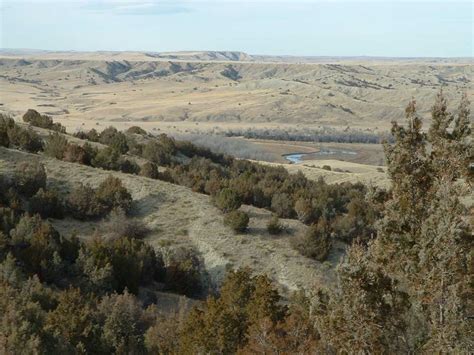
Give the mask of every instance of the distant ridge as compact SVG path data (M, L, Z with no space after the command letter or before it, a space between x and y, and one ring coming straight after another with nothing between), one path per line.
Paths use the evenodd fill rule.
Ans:
M427 57L386 57L364 56L303 56L281 55L256 55L238 51L187 51L165 52L141 51L56 51L33 49L0 49L0 56L4 57L38 59L53 59L64 60L68 59L77 60L95 60L99 61L108 60L151 61L173 61L196 62L249 62L272 63L304 64L319 63L367 62L390 62L394 61L406 63L416 62L429 63L466 63L470 64L474 62L472 57L447 58Z

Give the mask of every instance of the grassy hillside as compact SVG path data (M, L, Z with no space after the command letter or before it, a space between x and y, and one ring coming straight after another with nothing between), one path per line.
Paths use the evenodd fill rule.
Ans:
M17 114L29 106L50 114L72 131L82 127L103 127L111 122L121 130L139 121L143 128L179 132L201 131L267 127L285 129L300 125L311 127L333 126L342 129L349 127L363 131L385 132L389 127L391 120L403 118L403 110L400 105L415 96L420 99L419 112L425 116L429 111L429 106L440 87L446 86L445 93L456 105L459 92L466 91L471 95L472 66L458 62L415 62L378 61L312 64L247 62L243 61L214 62L203 59L196 61L167 60L150 57L146 61L131 57L106 57L98 55L94 57L70 54L62 59L44 59L27 56L21 59L0 58L0 81L1 111Z
M198 251L207 274L202 277L209 277L212 285L218 285L227 270L246 266L250 267L257 273L264 273L277 282L284 293L312 285L323 285L332 280L333 269L344 249L344 245L339 243L335 245L327 263L323 264L303 257L290 246L290 239L299 233L303 233L306 227L296 220L282 220L287 227L286 232L278 236L270 236L266 230L266 224L272 214L268 211L248 206L243 207L250 215L249 233L236 235L231 229L222 224L223 214L211 204L208 196L193 192L187 188L161 181L133 175L113 172L114 176L119 177L130 192L134 200L134 216L152 230L145 240L154 247L164 252L178 247L193 248ZM0 174L11 174L15 166L23 161L39 160L45 165L51 186L65 193L78 183L88 183L95 187L112 172L40 156L34 155L0 147ZM62 220L53 220L53 225L64 235L75 234L83 240L90 239L101 222L82 222L69 218Z

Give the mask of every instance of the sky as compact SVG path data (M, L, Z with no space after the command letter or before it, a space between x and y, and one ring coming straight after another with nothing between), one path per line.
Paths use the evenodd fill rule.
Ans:
M192 0L185 1L143 0L78 0L74 1L20 0L0 0L0 48L90 51L106 50L119 51L143 51L158 52L192 50L232 50L255 54L309 56L377 56L400 57L473 57L473 2L450 0L365 0L244 0L236 1L224 0L214 1Z

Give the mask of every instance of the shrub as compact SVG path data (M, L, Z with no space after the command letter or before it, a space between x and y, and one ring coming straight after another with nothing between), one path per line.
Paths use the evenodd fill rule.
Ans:
M286 193L275 193L272 198L271 204L271 208L279 217L286 218L290 218L294 215L293 204L292 199L290 195Z
M302 255L322 262L327 258L332 246L332 240L328 222L322 218L317 224L311 226L303 236L300 236L292 240L293 247L299 251Z
M118 166L120 171L124 173L133 174L137 174L140 172L140 168L138 164L135 161L123 158L120 158L118 162Z
M135 140L133 136L129 135L126 136L127 141L128 151L129 154L132 155L142 156L143 153L143 149L144 145L139 143Z
M147 162L141 167L140 171L140 175L143 176L154 179L157 179L159 175L158 174L158 169L156 164L151 162Z
M171 155L166 152L165 148L156 141L152 140L144 145L142 154L143 158L148 160L159 165L168 165L171 161Z
M109 239L116 239L122 237L127 237L135 239L141 239L145 237L149 232L149 230L143 222L136 219L129 218L123 210L119 208L114 208L110 213L107 218L103 223L101 229L105 237Z
M177 154L176 153L177 149L176 148L176 144L174 139L173 138L169 137L165 134L160 134L158 137L158 142L166 154L171 155Z
M87 132L81 131L74 133L74 136L78 138L95 142L99 142L99 137L100 137L98 133L95 129L91 129L91 130Z
M39 215L30 216L25 214L10 233L13 245L18 247L16 255L21 262L24 263L25 267L29 272L38 274L40 278L46 281L52 281L61 277L60 272L62 268L63 264L61 256L61 242L59 234L50 224L42 221Z
M314 220L314 215L315 213L310 200L302 198L301 198L297 200L295 204L294 209L299 220L304 223L307 224Z
M241 199L239 195L233 190L229 188L224 188L215 196L214 201L216 206L222 211L226 213L236 210L241 207Z
M63 159L64 161L77 163L84 164L88 164L86 163L91 161L90 160L85 149L82 147L78 145L73 143L69 143L65 148L64 154L63 155Z
M35 153L42 150L43 146L41 138L34 131L30 129L24 129L16 125L8 131L9 142L10 144L16 146L21 149L33 153Z
M68 143L66 138L62 135L56 132L54 134L50 134L46 140L44 150L45 155L61 160L62 160Z
M230 212L224 216L224 224L228 226L237 232L243 232L247 229L249 221L249 217L247 213L240 211L235 210Z
M0 146L9 147L10 145L9 130L11 130L15 125L14 119L9 116L2 114L0 114Z
M199 259L195 251L187 249L181 248L174 251L174 255L171 256L171 259L166 268L165 284L168 289L175 292L189 296L197 296L202 290L200 274L200 264Z
M127 138L122 132L118 132L112 138L109 144L114 150L116 150L122 154L126 154L129 150L128 141L127 143Z
M51 117L46 115L42 115L35 110L29 109L23 116L23 121L37 127L53 130L58 132L65 133L66 129L59 123L54 123Z
M270 234L275 235L277 235L281 233L283 229L283 227L278 217L276 216L272 216L272 218L268 221L267 226L267 230Z
M35 110L33 109L28 109L26 113L23 116L23 121L27 123L37 122L41 121L41 114Z
M32 162L23 162L18 165L15 170L15 185L18 191L22 194L28 196L32 196L41 188L45 189L46 185L46 172L43 165L36 161Z
M138 126L133 126L129 128L128 127L127 133L132 134L145 135L148 133L145 130Z
M29 204L29 212L33 214L39 214L42 218L46 218L50 217L55 218L63 218L63 207L61 199L56 191L45 190L41 187L38 192L30 199Z
M120 152L117 151L110 147L100 150L91 161L92 166L102 168L106 170L119 170L119 160L121 156Z
M159 281L163 274L163 263L160 255L157 255L153 248L146 243L140 240L127 237L124 237L108 241L101 238L96 238L90 243L82 247L78 259L78 265L80 269L89 280L99 288L105 290L111 287L120 293L126 288L133 293L137 293L139 286L149 283L155 280Z
M99 142L105 145L109 145L111 144L114 137L119 133L117 129L114 127L110 126L106 128L99 134Z
M94 190L89 185L85 185L79 184L69 195L67 201L67 205L68 211L72 214L74 218L81 220L92 219L100 217L104 215L107 211L107 207L103 205L96 195Z
M88 165L92 165L92 161L94 160L98 153L98 149L90 144L86 142L82 147L85 153L85 159L84 164Z
M110 210L114 208L120 208L127 212L130 210L132 202L132 198L130 194L126 188L122 184L121 179L109 175L99 186L96 192L97 199Z
M330 168L332 167L328 165L324 165L323 164L322 169L330 171L333 170Z

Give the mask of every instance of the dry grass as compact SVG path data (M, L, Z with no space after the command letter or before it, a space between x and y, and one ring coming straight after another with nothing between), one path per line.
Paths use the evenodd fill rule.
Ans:
M144 129L183 133L232 128L276 128L285 129L297 125L316 128L324 126L347 127L381 131L388 130L391 120L403 118L404 105L414 96L419 100L419 112L427 116L436 92L443 86L447 97L455 104L464 90L472 97L473 91L470 82L473 66L454 60L434 61L355 61L303 64L247 62L231 62L242 78L236 82L220 74L230 62L190 60L197 57L191 54L182 57L191 59L187 62L148 57L137 53L108 56L70 53L54 61L50 55L26 56L26 62L10 58L0 59L0 110L18 115L31 108L50 114L71 131L81 128L103 128L112 123L121 130L139 123ZM115 61L129 58L128 63Z
M350 183L360 182L364 184L388 188L391 183L386 173L386 168L381 166L368 165L336 160L305 160L301 163L295 164L288 164L260 162L262 164L274 166L282 166L287 169L290 173L296 173L300 171L309 179L313 180L317 180L322 177L327 183L335 183L352 182ZM331 171L323 169L324 165L331 166Z
M296 220L282 220L288 227L288 232L277 237L269 235L266 229L266 224L271 214L267 211L248 206L241 207L251 215L249 233L237 235L223 224L223 214L212 205L208 196L192 192L187 188L138 176L112 172L113 175L121 179L136 201L134 217L142 221L150 230L146 240L157 249L173 248L179 246L194 247L200 252L206 269L212 282L218 284L227 269L249 266L259 273L266 273L279 284L285 294L290 290L295 290L300 287L309 287L315 284L325 284L333 279L333 269L343 251L343 245L338 245L333 251L329 264L324 264L302 257L290 247L290 240L295 234L303 232L306 227ZM0 147L0 174L10 174L16 164L26 160L38 159L45 165L50 184L64 192L70 191L75 183L88 183L95 187L108 176L111 172L25 153ZM81 222L68 218L64 220L52 220L55 227L65 235L75 234L83 240L90 238L101 222Z

